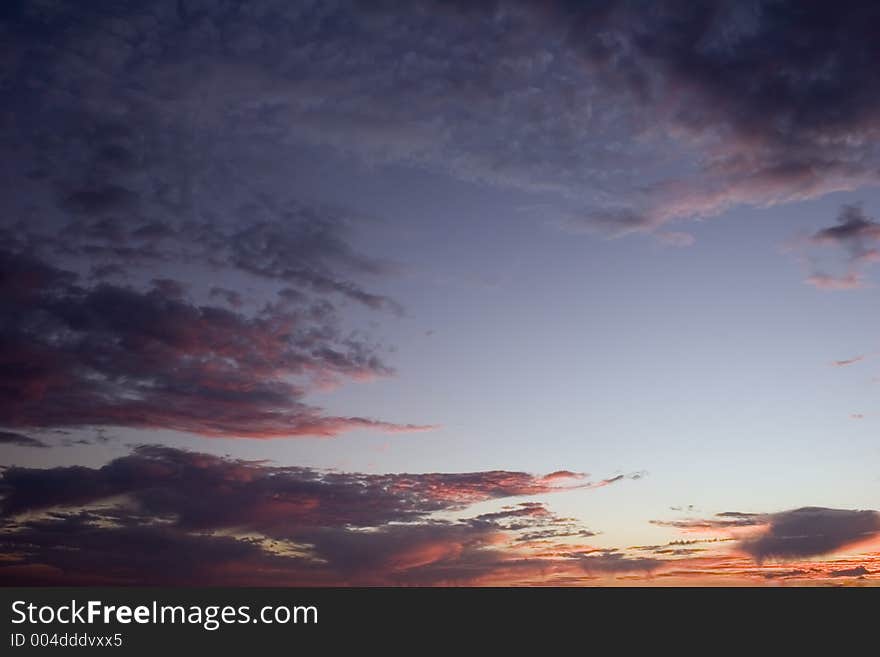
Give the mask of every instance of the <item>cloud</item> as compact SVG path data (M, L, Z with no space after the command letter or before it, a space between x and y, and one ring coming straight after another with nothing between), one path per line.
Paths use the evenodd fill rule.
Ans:
M38 439L32 437L17 433L5 431L0 431L0 445L11 445L27 447L47 448L48 444Z
M583 215L570 217L561 224L562 229L571 233L594 232L603 233L611 237L622 237L633 233L646 232L653 230L656 226L651 218L630 208L610 208L593 211Z
M710 533L720 532L736 540L737 549L753 558L760 564L767 560L795 560L832 554L865 542L880 535L880 512L867 510L831 509L820 507L804 507L777 513L747 513L732 511L717 514L709 519L691 518L667 521L651 520L652 524L662 527L670 527L687 532Z
M843 205L840 210L835 225L818 230L801 242L798 247L798 252L810 254L816 252L820 254L830 251L832 256L836 256L835 250L844 252L844 259L834 258L836 266L845 270L842 274L830 275L820 270L816 261L816 256L810 255L808 262L812 270L807 282L821 289L834 290L859 289L866 286L864 279L864 270L874 263L880 261L880 224L866 215L862 207L858 205Z
M651 520L650 523L657 526L674 528L689 531L710 531L742 527L749 527L762 524L765 517L761 514L738 512L722 512L709 519L691 518L679 520Z
M592 6L558 1L549 10L559 25L569 27L570 40L593 75L612 89L620 89L646 116L646 122L677 131L680 142L692 143L705 157L692 175L650 183L641 208L632 210L648 216L641 224L649 226L681 218L711 216L735 204L772 205L878 182L874 144L879 129L876 110L880 102L880 88L869 64L880 52L868 26L879 10L868 2L848 2L835 6L786 2L733 3L714 5L659 2L646 9L621 1Z
M287 302L297 293L299 301L306 300L310 292L326 299L340 297L360 303L374 310L387 310L399 315L403 312L399 304L387 297L369 292L351 279L351 275L378 275L390 273L394 268L388 263L366 257L352 249L345 239L348 229L345 214L331 209L307 206L289 199L283 207L258 218L234 216L226 225L211 221L196 222L176 219L165 221L126 219L109 220L92 218L70 222L47 213L43 218L48 226L7 229L9 243L22 242L17 252L34 253L50 259L79 257L90 263L94 278L123 278L132 271L147 270L177 262L231 270L284 286ZM241 292L213 285L211 296L225 301L234 308L243 304Z
M474 519L477 521L492 521L538 517L543 518L550 514L544 503L534 502L524 502L514 507L506 507L500 511L481 514Z
M843 367L855 364L864 360L867 357L864 355L859 355L852 358L833 361L832 365L836 367Z
M213 298L218 298L226 302L230 306L234 308L240 308L244 303L244 302L240 294L236 291L215 286L210 289L210 296Z
M865 287L863 276L855 272L851 272L841 276L835 276L819 272L809 276L806 280L807 283L821 290L837 291L844 290L853 290Z
M376 475L320 471L309 468L276 466L154 446L144 446L99 468L73 466L44 469L9 467L0 476L3 528L0 545L9 557L0 571L3 582L126 583L271 583L355 583L359 584L480 582L511 569L527 573L563 567L570 572L597 571L612 573L646 569L648 563L609 554L597 559L577 553L548 556L535 551L538 544L594 536L572 520L557 516L541 503L528 501L471 517L462 514L474 503L551 493L583 486L578 482L565 486L540 476L508 471Z
M62 198L61 203L64 208L74 213L89 216L100 215L115 211L127 211L137 202L138 198L136 193L117 185L108 184L97 188L86 188L74 190Z
M579 564L582 569L589 573L607 573L653 571L664 565L663 560L646 557L629 557L619 552L609 551L601 554L586 555L580 558Z
M753 558L760 564L767 560L795 560L832 554L867 541L880 535L880 513L872 510L852 510L815 507L803 507L797 509L770 514L735 512L724 512L707 519L694 518L666 521L651 520L654 525L678 529L686 532L711 533L721 532L736 541L737 549Z
M302 402L308 391L393 374L377 355L380 349L362 330L346 329L348 302L401 316L403 310L395 300L366 289L360 279L393 273L392 264L363 255L351 246L352 213L302 202L286 188L283 170L275 179L235 165L210 150L223 139L221 126L180 124L158 109L161 83L141 78L154 97L125 96L131 87L105 70L113 89L91 87L92 96L63 83L54 90L71 95L58 105L53 94L30 94L17 75L47 82L72 63L52 47L38 67L25 56L21 69L3 83L19 90L13 124L0 127L20 157L0 191L7 211L0 219L0 235L5 247L0 257L0 301L4 314L0 331L6 342L0 350L0 425L16 428L96 425L161 428L226 437L332 436L348 430L421 431L430 425L390 422L369 417L335 417ZM97 29L98 14L85 10L69 28L80 37ZM25 9L17 20L51 31L62 25ZM217 278L224 282L207 290L185 289L178 278L197 284ZM108 50L130 51L126 44L103 32ZM247 141L230 137L236 163ZM65 72L81 82L90 74L75 66ZM121 15L119 19L137 32L137 17ZM45 127L70 138L46 140ZM13 31L11 47L30 51Z
M866 552L850 558L826 558L880 536L878 513L809 507L773 514L723 512L709 519L655 524L724 535L627 548L595 547L590 541L599 534L573 518L562 517L534 496L593 488L590 478L575 479L508 471L375 474L330 471L241 460L159 446L143 446L100 467L6 468L0 474L0 553L4 555L0 581L8 584L275 585L434 585L586 584L620 579L633 583L650 583L654 577L682 583L795 581L828 583L841 577L874 577L879 555ZM495 505L475 514L472 505ZM786 560L784 568L772 561Z
M307 525L371 526L394 521L403 521L441 510L462 509L478 502L520 496L529 496L590 487L590 482L561 484L541 476L512 471L373 475L326 472L296 467L275 467L258 462L238 461L166 447L143 446L128 456L117 458L101 468L65 467L42 469L12 467L3 472L3 515L11 516L42 509L89 504L123 495L133 497L143 511L159 515L174 514L179 524L190 527L221 527L244 526L267 531L275 522L294 521ZM511 509L496 516L477 516L479 522L520 515L544 516L546 510L540 504L524 503L515 514Z
M566 470L560 470L548 474L544 476L544 480L548 482L555 481L562 481L574 479L582 479L586 477L585 473L578 473Z
M863 566L857 566L857 567L845 569L833 570L827 574L831 577L859 577L870 574L870 571Z
M209 24L231 29L229 43L236 50L247 33L273 33L270 24L306 29L311 20L270 3L257 2L266 11L234 17L216 3L193 11L167 3L123 4L104 10L25 5L3 17L0 29L7 66L0 68L0 85L14 101L0 126L0 137L15 156L0 185L4 211L0 219L0 303L4 315L0 325L0 426L16 429L89 426L156 428L227 437L333 436L349 430L421 431L432 425L333 415L304 402L308 392L393 374L379 355L385 347L354 322L358 307L400 316L405 312L396 301L372 289L372 282L397 272L396 264L361 253L353 244L373 220L348 209L323 205L292 190L301 143L274 133L270 96L293 83L262 54L233 56L201 31ZM290 48L290 39L277 39L271 49ZM40 33L47 49L35 46L32 33Z
M817 556L831 553L880 535L880 513L868 510L847 510L816 507L804 507L799 509L768 515L766 530L741 541L740 548L759 561L766 559L788 559Z
M425 0L404 7L343 1L293 8L268 0L255 0L246 13L221 3L191 8L184 3L161 3L135 8L126 3L101 10L25 9L6 23L8 64L0 74L0 82L15 98L9 135L25 165L6 190L20 200L52 180L56 192L46 196L75 214L109 216L124 210L149 215L158 207L191 217L224 211L231 191L241 192L259 176L237 176L255 164L254 152L271 152L275 168L263 162L249 170L267 178L282 172L292 150L312 147L358 157L372 164L395 163L443 172L459 178L560 195L589 222L613 233L656 231L669 222L715 215L736 204L768 206L877 183L878 86L872 67L878 47L870 29L880 10L867 2L804 6L794 0L719 4L656 2L646 9L621 0L590 4L569 1L454 4ZM28 143L52 144L52 152L36 158ZM685 246L686 234L673 231L660 239ZM70 138L56 143L48 139L47 125ZM36 29L45 37L38 42L26 37ZM143 186L145 172L151 172L155 185ZM251 209L265 206L256 193Z
M841 208L837 221L837 225L822 229L813 234L809 240L814 244L821 245L844 246L854 259L864 258L868 254L875 253L869 246L872 242L880 242L880 224L866 215L860 206L846 205Z
M84 287L74 272L55 268L33 257L0 252L0 302L4 317L0 330L3 346L0 350L0 424L13 428L103 426L168 429L210 436L264 438L307 435L332 436L350 429L373 429L392 432L427 430L428 426L394 423L363 417L333 417L301 401L310 385L342 380L362 380L392 373L376 354L373 346L341 331L331 305L322 303L289 308L269 303L251 315L188 300L182 287L173 280L155 280L147 290L107 283Z

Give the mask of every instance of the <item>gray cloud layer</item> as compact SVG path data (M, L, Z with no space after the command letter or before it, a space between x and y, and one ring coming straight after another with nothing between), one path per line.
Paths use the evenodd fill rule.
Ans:
M378 162L403 162L504 185L560 192L580 208L573 219L615 232L654 230L669 221L716 214L734 203L773 204L877 182L877 110L880 92L872 66L880 54L871 28L880 12L873 2L814 3L761 1L752 3L626 2L416 2L405 5L354 2L292 3L273 0L212 2L80 4L62 2L5 16L8 65L0 75L3 87L15 94L6 130L28 155L21 139L38 139L55 152L27 170L31 182L50 179L69 210L105 208L132 201L141 192L119 181L108 183L101 173L122 170L129 181L160 160L175 162L155 190L163 203L188 212L203 210L206 196L247 151L238 145L318 144ZM62 162L74 165L79 179L54 179ZM66 146L40 126L68 126ZM126 133L125 125L139 125L138 134Z

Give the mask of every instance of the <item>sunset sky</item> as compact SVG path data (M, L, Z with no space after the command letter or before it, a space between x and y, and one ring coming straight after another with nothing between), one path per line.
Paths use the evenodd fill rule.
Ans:
M0 4L0 199L0 584L319 585L869 585L880 583L880 316L876 302L880 272L880 6L877 2L732 1L419 0L405 3L332 0L8 0Z

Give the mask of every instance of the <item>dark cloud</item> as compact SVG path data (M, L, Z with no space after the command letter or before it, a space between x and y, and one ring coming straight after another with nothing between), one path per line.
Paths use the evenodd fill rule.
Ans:
M525 502L515 507L508 507L500 511L478 515L475 519L479 521L495 521L514 518L520 518L543 517L550 513L542 503L530 502Z
M880 535L880 514L876 511L858 511L846 509L828 509L820 507L804 507L799 509L766 514L731 511L717 514L709 519L690 518L683 520L651 520L652 524L688 531L707 532L725 531L738 538L737 547L760 563L768 559L796 559L830 554Z
M141 510L158 516L173 515L179 525L198 528L245 527L269 532L275 523L300 525L369 526L409 520L437 511L463 508L476 502L589 487L589 482L561 482L521 472L501 471L379 475L335 473L292 467L273 467L265 464L227 459L163 447L139 447L133 454L116 459L98 469L75 467L40 469L12 467L3 472L3 515L8 516L59 506L74 506L97 502L124 494L137 501ZM552 517L542 504L527 503L511 509L475 517L475 522L494 524L500 520L517 516Z
M703 539L676 540L657 545L653 545L635 546L630 549L651 552L658 555L663 555L686 556L703 552L708 548L702 547L692 547L699 545L710 544L728 541L734 539L722 538L705 538Z
M837 225L817 231L811 238L812 242L818 244L845 245L854 257L861 257L870 252L865 243L880 241L880 224L864 214L864 209L859 206L847 205L842 208L837 219Z
M10 445L28 447L47 448L48 444L38 439L18 433L6 431L0 431L0 445Z
M863 566L858 566L853 568L833 570L827 574L831 577L859 577L870 574L870 571Z
M265 219L255 223L243 222L239 225L224 225L209 221L197 223L187 221L170 223L132 220L90 220L68 222L59 230L24 229L17 234L28 251L50 258L79 257L92 263L92 276L99 279L125 276L128 271L150 270L176 262L236 270L269 282L297 287L286 294L297 293L300 301L307 301L310 293L327 300L337 296L355 301L375 310L387 310L399 315L403 312L399 304L387 297L369 292L345 275L379 275L393 271L390 264L368 258L354 251L345 240L346 227L343 217L330 210L318 210L292 202L283 213L283 219ZM234 307L242 302L242 293L215 285L211 291L212 296L222 299Z
M846 205L841 208L835 225L817 231L808 238L802 248L810 256L809 265L812 270L806 281L821 289L856 289L864 286L863 273L864 269L880 260L880 224L866 214L863 208L857 205ZM812 246L822 249L842 249L844 252L843 263L836 263L838 269L843 269L843 273L829 274L820 269L815 257L810 255L809 250ZM839 361L843 364L849 364L849 361Z
M618 211L616 225L651 224L683 217L713 214L736 202L775 203L878 182L874 144L880 130L877 118L880 90L872 67L880 52L871 27L880 17L876 3L855 1L831 4L814 2L695 3L671 0L645 6L627 2L551 2L549 11L588 65L591 74L612 89L620 89L649 116L648 121L668 125L696 140L707 139L704 163L692 182L668 181L652 186L641 211ZM649 219L635 219L634 212L647 212Z
M243 540L235 537L180 532L172 528L92 513L72 513L23 523L10 532L0 534L0 548L13 551L18 558L0 567L0 581L7 585L163 585L167 586L258 583L266 585L285 581L278 578L286 571L296 572L300 559L277 556L266 550L260 540ZM304 569L299 573L304 583L309 583L308 572Z
M523 502L515 506L507 506L495 512L481 514L468 521L475 527L489 526L511 532L518 532L515 542L528 544L551 543L557 544L561 539L575 538L582 539L594 537L598 533L584 528L574 519L561 517L551 512L542 502ZM541 478L543 482L554 481L552 474ZM580 484L573 486L580 488L597 486Z
M137 195L131 191L116 185L107 185L103 187L92 189L80 189L72 192L63 198L62 204L64 208L76 213L92 217L115 211L130 211L137 200Z
M0 23L3 54L0 82L10 103L0 119L0 139L9 155L0 186L4 210L0 220L0 425L12 429L90 426L116 426L167 429L225 437L331 436L355 428L406 431L428 428L367 417L336 417L302 401L309 390L393 374L379 356L381 346L364 331L349 325L354 304L399 315L404 311L394 300L368 289L363 281L392 273L393 265L360 253L351 243L363 216L303 200L291 190L290 154L262 120L245 109L257 96L232 81L192 95L193 84L219 74L230 62L223 48L200 31L210 23L224 24L241 36L257 22L264 29L287 10L273 7L265 23L226 2L208 3L193 16L169 3L125 3L73 9L68 3L22 3ZM271 69L268 58L248 65Z
M477 527L466 524L438 522L413 525L387 525L376 531L359 533L337 528L325 528L309 534L308 540L318 554L333 564L345 582L357 581L375 584L391 582L418 584L468 580L497 566L498 554L487 549L495 539L496 531L488 527Z
M655 102L674 92L682 96L673 109L702 129L727 125L740 134L788 146L798 138L843 137L855 129L874 130L878 126L874 110L880 101L880 85L874 81L872 63L880 52L871 27L880 14L874 3L855 0L830 5L818 2L691 3L680 0L669 0L646 7L628 2L577 3L560 1L561 19L571 26L569 36L599 73L628 88L636 98Z
M761 514L745 512L721 512L716 515L716 517L748 522L752 522L761 518Z
M658 569L664 564L663 560L646 557L630 557L615 551L607 551L600 554L588 554L579 558L579 565L584 571L592 573L643 572L650 572Z
M115 426L171 429L209 436L274 437L305 435L331 436L348 429L370 428L388 431L420 430L427 427L395 424L362 417L331 417L301 401L310 381L320 383L388 375L390 371L370 344L342 332L331 306L322 304L291 309L268 305L251 315L187 300L184 287L170 279L158 279L146 290L104 283L84 288L74 273L55 268L38 259L0 252L0 343L0 424L15 428L34 427ZM302 384L290 383L293 376L300 377Z
M771 559L790 559L822 555L838 551L848 546L880 535L880 513L869 510L847 510L816 507L805 507L799 509L768 515L766 531L740 541L740 548L758 560Z
M813 571L802 569L789 569L791 570L779 571L773 571L762 574L765 579L782 579L803 578L809 575Z
M715 215L735 204L772 205L877 183L880 89L872 68L879 51L871 27L880 17L876 3L852 0L833 4L787 0L711 3L665 0L646 6L624 0L582 3L571 0L452 3L428 0L398 5L349 1L291 6L270 0L237 3L220 0L209 3L122 3L69 12L64 3L23 9L2 24L7 64L0 71L0 84L12 99L1 129L20 166L7 177L7 206L30 218L54 205L80 218L134 218L161 225L171 215L198 223L235 214L261 226L265 215L282 215L291 151L315 147L379 163L402 163L447 172L460 178L559 194L577 218L561 222L570 230L597 229L614 234L652 232L665 244L685 246L694 241L687 232L661 230L668 222ZM271 253L286 242L274 239L263 245L270 257L241 263L248 270L394 310L393 304L322 270L286 265ZM854 279L819 274L812 283L827 288L855 287Z
M516 540L522 542L543 542L573 537L580 538L591 538L599 534L593 531L584 529L576 530L565 528L553 528L551 529L542 529L521 534Z
M277 194L248 193L248 202L229 204L230 194L258 184L256 176L235 176L252 163L255 143L282 159L285 145L326 147L373 162L402 162L449 172L458 177L562 194L583 208L581 216L614 232L649 231L676 219L716 214L733 203L774 204L877 182L876 136L880 89L872 69L879 52L871 27L880 16L875 3L851 1L836 4L771 0L748 3L699 3L665 0L647 6L622 0L584 3L565 0L453 3L425 0L404 6L346 1L292 6L267 0L241 4L220 0L195 7L184 3L121 3L73 12L58 9L24 10L3 24L8 64L0 71L0 82L12 99L6 127L27 178L26 193L49 180L67 211L109 216L124 211L148 215L157 207L194 217L234 207L249 213L277 206ZM688 244L685 233L664 233L667 243ZM39 158L22 140L43 146ZM144 172L153 172L152 185L144 186Z
M707 519L692 518L667 521L651 520L652 524L688 531L707 532L725 531L738 538L738 548L760 562L769 559L794 559L819 556L836 552L842 549L880 535L880 513L872 510L851 510L816 507L804 507L797 509L769 514L734 512L724 512Z
M0 570L0 580L9 583L270 583L356 583L360 584L474 582L499 571L555 568L561 558L570 569L610 572L647 570L647 561L608 554L598 558L578 553L535 557L520 538L543 528L556 540L593 535L585 530L578 535L574 521L556 516L539 502L523 502L497 512L449 520L448 513L461 512L473 503L584 487L584 483L505 471L374 475L318 471L309 468L273 466L154 446L141 448L102 467L7 468L0 479L3 524L0 551L13 556Z

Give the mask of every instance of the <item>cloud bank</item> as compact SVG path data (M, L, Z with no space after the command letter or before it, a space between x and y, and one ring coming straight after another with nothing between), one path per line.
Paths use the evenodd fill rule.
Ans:
M100 468L64 467L45 469L10 467L0 477L3 523L0 542L8 558L0 570L0 581L37 583L190 584L407 584L477 583L527 577L558 570L607 573L650 570L657 564L643 557L635 559L612 551L597 551L581 542L595 535L573 520L555 515L542 503L515 499L595 486L583 474L545 477L510 471L374 475L320 471L298 467L280 467L155 446L143 447ZM495 500L511 500L497 511L470 516L464 514L472 504Z
M393 432L426 430L426 426L393 423L369 418L331 416L301 401L311 386L331 381L360 380L391 374L370 343L342 331L332 304L321 302L292 305L280 297L250 314L215 305L199 304L186 297L182 284L170 279L155 279L144 289L104 282L89 284L72 271L60 269L29 256L0 251L0 344L0 424L13 428L42 428L108 426L178 430L206 436L262 438L311 435L332 436L346 430L362 428Z

